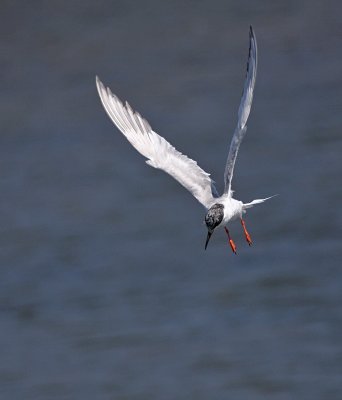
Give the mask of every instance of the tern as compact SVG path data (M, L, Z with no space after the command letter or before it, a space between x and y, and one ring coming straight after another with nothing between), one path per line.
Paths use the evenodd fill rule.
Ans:
M243 92L238 111L238 119L229 150L224 175L224 192L220 197L210 176L210 175L198 166L197 162L178 151L167 141L153 130L147 121L137 112L132 109L128 102L123 103L110 89L105 87L98 77L96 77L96 84L101 101L105 110L112 121L137 151L147 158L146 163L155 168L163 170L174 178L194 196L206 208L205 223L208 231L205 246L205 250L214 231L219 227L223 227L228 237L228 241L232 250L236 255L236 246L226 225L233 220L240 219L247 243L251 245L252 241L243 218L246 210L269 199L274 196L261 199L256 199L247 203L234 199L231 186L234 168L239 148L247 129L247 122L251 108L256 78L257 66L257 42L252 27L250 27L249 36L249 48L246 74Z

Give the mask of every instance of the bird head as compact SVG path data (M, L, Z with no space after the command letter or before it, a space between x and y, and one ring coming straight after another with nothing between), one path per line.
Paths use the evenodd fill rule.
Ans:
M205 245L205 249L206 249L211 236L215 229L215 228L219 226L223 219L224 215L224 205L222 204L216 203L211 207L209 209L205 217L205 221L208 231L207 237Z

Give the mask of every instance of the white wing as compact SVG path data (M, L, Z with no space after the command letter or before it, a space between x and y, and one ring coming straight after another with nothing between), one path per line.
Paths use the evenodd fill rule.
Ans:
M196 162L179 152L167 141L152 130L148 122L132 109L128 103L123 104L107 87L107 90L97 76L96 79L97 88L103 105L107 113L116 126L124 135L137 151L147 158L147 164L156 168L162 169L174 178L193 194L195 198L207 208L213 203L214 195L217 197L217 192L212 181L207 173L198 166Z
M224 176L225 189L224 192L230 196L232 195L231 184L235 162L240 145L245 135L247 128L246 124L249 116L253 98L253 95L256 78L257 66L257 45L255 36L252 27L250 27L250 42L248 59L247 64L247 69L244 87L242 96L238 112L238 121L231 143L226 164Z

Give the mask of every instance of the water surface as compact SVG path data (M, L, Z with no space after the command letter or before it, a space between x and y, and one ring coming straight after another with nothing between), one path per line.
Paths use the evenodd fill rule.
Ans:
M3 399L199 399L342 399L342 327L341 210L341 44L340 3L315 1L285 2L163 2L41 2L4 2L1 14L2 89L0 93L1 118L0 331L1 352L0 392ZM278 197L250 211L245 219L255 245L248 249L239 223L231 225L231 233L238 247L238 256L232 255L223 231L215 233L205 253L204 211L180 185L161 172L148 167L107 118L96 93L95 74L143 114L155 130L212 174L220 190L227 151L234 127L245 73L249 24L254 25L259 45L259 66L255 96L248 132L239 154L233 184L237 198L245 201L278 193Z

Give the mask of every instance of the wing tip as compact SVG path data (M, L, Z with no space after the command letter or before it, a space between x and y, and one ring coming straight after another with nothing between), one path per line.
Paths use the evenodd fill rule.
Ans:
M249 34L251 38L255 38L254 30L253 29L252 25L250 25Z
M98 75L95 76L96 85L98 89L104 87L104 86L100 79Z
M256 63L257 63L257 42L254 30L253 29L252 25L250 25L249 35L250 41L250 48L249 52L250 54L252 53Z

